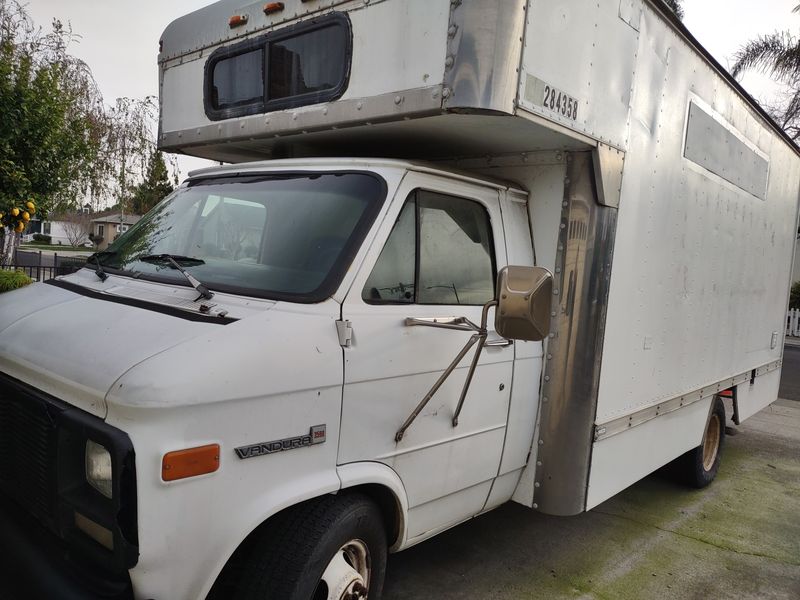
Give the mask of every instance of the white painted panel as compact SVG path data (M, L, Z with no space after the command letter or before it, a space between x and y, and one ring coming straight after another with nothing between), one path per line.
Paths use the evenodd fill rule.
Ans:
M447 46L447 31L450 14L450 3L446 0L405 0L378 3L365 9L349 12L353 25L353 58L350 83L343 99L367 97L395 91L411 89L440 83L443 79Z
M769 161L723 119L703 107L697 101L691 101L687 118L684 156L689 160L742 189L761 199L765 199L769 170Z
M539 398L539 384L542 366L542 342L527 342L518 340L514 342L515 359L508 419L508 425L500 470L501 475L524 467L530 450L534 428L538 414ZM501 203L508 259L508 264L529 266L534 264L533 249L527 211L527 196L511 191ZM513 480L515 486L518 477ZM508 494L509 499L514 488Z
M614 253L597 414L598 424L779 359L781 348L771 348L772 332L783 330L793 247L800 176L796 155L783 143L772 143L773 136L757 115L647 6L642 18L641 68L637 69L631 137L626 159ZM759 199L682 156L689 102L697 100L706 104L771 162L766 200ZM662 77L659 95L649 89Z
M595 443L593 449L586 509L589 510L685 452L699 445L702 440L712 399L708 398L692 404L677 411L671 412L614 436Z
M468 514L476 504L482 505L489 494L491 482L485 482L440 499L411 509L408 515L408 543L402 548L404 549L425 540L468 519L473 515L466 517L462 516Z
M483 307L466 305L405 305L367 304L362 298L362 290L409 194L416 189L432 190L482 203L491 221L498 269L507 264L498 189L493 186L477 186L457 179L409 171L397 191L383 222L376 226L377 235L357 273L342 308L343 317L353 324L352 344L344 350L345 378L339 462L378 461L392 467L402 479L410 508L426 505L424 512L410 512L408 520L409 536L420 535L439 525L447 527L481 511L500 465L508 416L514 356L514 345L486 349L481 355L457 425L453 426L453 417L473 353L467 354L397 442L395 434L469 339L471 332L405 326L406 317L442 317L463 316L478 324ZM493 331L494 308L488 318L490 338L497 336ZM475 495L477 489L484 489L484 497ZM415 514L425 515L420 525Z
M440 84L444 77L450 5L447 0L404 0L363 5L353 9L354 4L344 7L352 22L353 40L353 53L348 86L340 100L356 98L369 98L383 94ZM191 54L162 64L161 117L163 132L184 131L184 137L194 135L194 129L215 123L206 116L203 104L203 90L204 70L208 57L218 48L263 35L273 29L290 25L298 20L294 16L283 23L275 23L273 27L227 40L224 44L210 47L200 53ZM247 116L233 121L260 121L264 115Z
M638 20L639 2L632 3L621 13L620 0L601 0L594 2L577 2L573 0L553 0L546 2L532 1L528 3L528 15L523 53L523 71L520 83L520 104L523 108L624 150L627 145L628 120L633 78L639 34L634 26ZM575 120L543 106L544 83L579 100Z
M505 432L502 424L497 428L482 433L471 431L468 424L460 425L468 436L458 439L445 439L426 447L412 446L407 450L393 455L377 457L379 461L383 462L400 474L409 500L409 506L414 507L446 496L466 487L470 487L493 479L496 475ZM419 427L415 429L416 422L412 427L415 431L409 431L409 437L414 433L424 434L426 428L424 423L425 417L420 417ZM482 399L472 397L473 406L482 403ZM442 410L442 417L451 418L451 412ZM469 461L462 460L466 456L471 457Z
M510 500L519 481L522 471L523 470L519 469L500 476L493 482L492 489L483 512L487 512L497 507Z
M542 152L530 154L531 164L525 164L476 169L481 174L513 182L528 192L528 217L532 234L535 253L535 264L554 271L564 191L564 181L566 174L566 161L562 152Z
M781 368L761 376L757 377L752 385L748 382L741 384L737 387L737 398L740 421L744 421L770 404L777 398L780 384L781 372Z
M210 123L205 113L203 98L203 90L204 68L207 56L165 69L162 74L161 99L161 123L164 131L178 131L197 127Z
M503 474L524 467L527 461L533 439L533 434L538 416L539 400L539 387L542 365L541 342L516 342L518 355L527 350L526 346L535 348L538 352L536 356L529 358L516 358L514 365L514 371L508 422L508 428L500 471Z

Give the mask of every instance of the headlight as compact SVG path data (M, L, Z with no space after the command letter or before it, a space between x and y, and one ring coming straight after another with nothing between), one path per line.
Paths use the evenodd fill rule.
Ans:
M85 475L88 483L107 498L111 499L113 494L112 487L112 477L113 473L111 456L104 446L89 440L86 442L85 457Z

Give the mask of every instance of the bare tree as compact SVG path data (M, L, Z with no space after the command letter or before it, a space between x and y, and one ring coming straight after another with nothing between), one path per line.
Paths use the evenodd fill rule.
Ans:
M71 213L62 217L65 235L70 246L76 247L82 245L89 240L89 236L91 232L91 215L81 212L79 213Z

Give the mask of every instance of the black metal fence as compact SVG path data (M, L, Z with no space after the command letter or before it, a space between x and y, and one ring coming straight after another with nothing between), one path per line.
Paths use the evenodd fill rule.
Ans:
M16 250L12 258L11 264L3 268L11 270L20 270L36 281L43 281L77 271L85 265L87 256L75 256L52 254L44 254L40 251L28 251Z

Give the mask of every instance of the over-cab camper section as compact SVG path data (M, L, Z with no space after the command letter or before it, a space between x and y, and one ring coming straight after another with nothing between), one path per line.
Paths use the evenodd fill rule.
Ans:
M363 0L345 2L287 0L281 3L218 2L174 22L161 40L161 148L228 162L306 156L364 156L421 159L509 181L526 189L536 262L554 272L552 323L540 393L540 414L529 463L513 499L552 514L573 514L592 507L691 448L701 441L712 402L719 391L734 387L736 419L742 420L776 399L782 353L783 324L796 230L800 168L797 148L658 0L539 1Z

